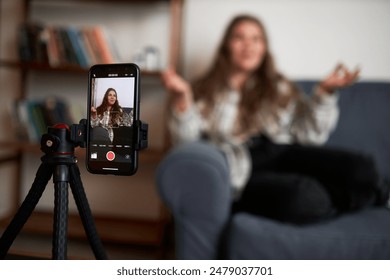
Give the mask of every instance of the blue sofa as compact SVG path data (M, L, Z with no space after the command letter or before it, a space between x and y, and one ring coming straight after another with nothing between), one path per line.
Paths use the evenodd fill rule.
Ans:
M174 217L176 254L178 259L390 259L390 210L386 207L375 207L342 215L329 221L301 226L283 223L246 213L231 214L231 190L229 184L228 168L224 156L210 144L202 142L194 142L173 148L159 166L156 177L159 193ZM352 86L341 90L339 102L341 110L338 126L326 144L328 146L343 148L371 155L377 161L381 175L390 179L390 124L390 82L358 82ZM316 81L299 81L298 85L306 92L310 92Z

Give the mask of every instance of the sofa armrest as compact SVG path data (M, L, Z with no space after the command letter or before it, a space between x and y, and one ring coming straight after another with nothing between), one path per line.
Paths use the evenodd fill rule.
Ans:
M228 167L225 157L212 145L202 142L191 142L173 149L160 164L157 171L157 186L161 197L172 213L175 223L176 254L178 259L218 259L219 243L223 232L229 219L231 203L231 192Z

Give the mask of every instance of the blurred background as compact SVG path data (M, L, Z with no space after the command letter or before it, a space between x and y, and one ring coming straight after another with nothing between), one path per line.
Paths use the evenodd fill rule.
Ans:
M113 62L136 62L143 69L141 88L141 119L149 124L149 150L141 152L140 170L133 177L115 177L92 175L85 171L83 150L78 149L79 165L89 201L103 240L121 244L132 244L165 250L166 239L169 234L170 217L161 202L155 188L154 174L159 162L169 148L164 118L166 94L159 79L160 72L169 67L173 67L186 78L192 79L204 72L211 62L227 23L237 14L246 13L258 16L264 23L269 35L271 49L281 72L293 79L319 79L328 74L338 62L343 62L350 68L361 67L361 80L390 81L390 0L272 0L182 0L112 1L86 0L82 1L62 0L55 1L41 0L0 0L0 218L4 228L31 186L40 161L39 140L31 136L31 128L37 126L31 118L23 116L29 106L53 98L63 103L75 123L86 116L87 70L91 64ZM49 47L49 34L61 31L67 35L75 29L85 37L86 27L101 31L105 42L93 41L92 46L103 44L102 48L109 49L111 60L98 60L95 53L100 50L84 50L84 58L89 58L87 63L70 61L69 52L76 47L57 38L54 44L67 53L61 56ZM37 207L37 213L26 227L25 232L50 234L51 230L51 214L53 206L53 192L51 181ZM83 235L77 218L77 209L70 198L70 217L75 221L70 228L70 235L81 239ZM30 57L23 56L26 50L30 51ZM42 54L42 41L45 49Z

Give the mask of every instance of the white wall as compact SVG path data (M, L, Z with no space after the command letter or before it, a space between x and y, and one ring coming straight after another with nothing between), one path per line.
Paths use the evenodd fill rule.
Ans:
M271 50L275 57L278 68L290 78L321 78L329 72L337 62L342 61L352 68L359 65L362 70L361 79L390 80L390 0L272 0L186 0L184 38L183 36L184 56L184 70L185 76L192 78L202 73L212 59L227 24L234 15L241 13L248 13L258 16L264 22L270 38Z

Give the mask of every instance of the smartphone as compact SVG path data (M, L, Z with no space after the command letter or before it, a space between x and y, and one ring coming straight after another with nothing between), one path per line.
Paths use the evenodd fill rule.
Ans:
M101 64L92 66L89 71L88 93L87 142L86 148L87 154L86 160L87 170L92 173L99 174L128 175L132 175L137 172L138 162L138 156L136 130L136 125L139 120L140 92L139 94L140 80L140 72L139 67L135 64L130 63L126 64Z

